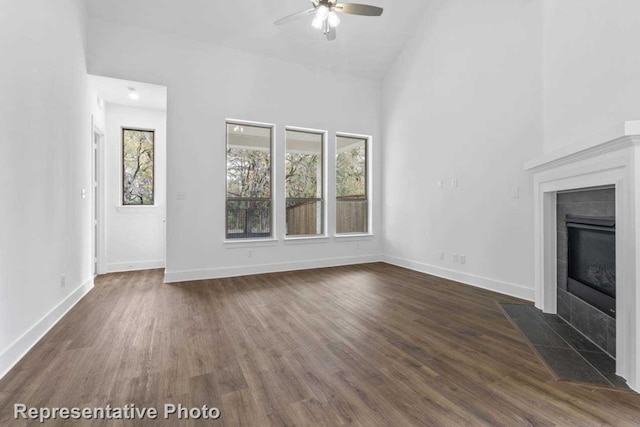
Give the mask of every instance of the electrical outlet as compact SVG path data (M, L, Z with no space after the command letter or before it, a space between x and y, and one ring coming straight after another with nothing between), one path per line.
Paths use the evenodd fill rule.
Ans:
M61 287L65 287L66 285L66 277L65 275L61 275L60 279L60 283Z
M444 251L439 251L439 260L443 260L445 259L445 255Z
M511 197L514 198L519 198L519 187L516 186L511 189Z
M360 248L360 243L356 243L356 250L359 250Z
M248 258L252 258L253 256L253 252L250 248L247 253Z
M466 262L466 255L460 255L460 262L461 264L465 264Z
M443 189L444 185L442 180L438 180L437 183L437 188L439 189Z
M459 261L459 255L457 254L453 254L452 256L452 260L454 263L458 263Z
M456 178L453 178L451 181L451 187L455 188L456 187L458 186L458 182Z

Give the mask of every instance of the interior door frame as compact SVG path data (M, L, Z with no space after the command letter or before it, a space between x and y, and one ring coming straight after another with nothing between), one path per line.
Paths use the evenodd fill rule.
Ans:
M92 249L92 269L94 277L101 274L105 274L106 234L104 204L105 187L104 174L104 160L105 150L104 145L105 137L105 133L95 122L92 114L91 151L91 198L92 205L91 209ZM97 228L94 221L97 220Z

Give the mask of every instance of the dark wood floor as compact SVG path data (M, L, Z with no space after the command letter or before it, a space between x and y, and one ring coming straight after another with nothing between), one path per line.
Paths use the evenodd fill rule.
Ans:
M335 426L350 424L363 426L448 425L640 425L640 395L595 389L554 381L495 303L519 300L384 264L365 265L163 285L161 270L113 274L97 278L96 286L0 383L0 425L22 425L11 420L14 402L35 406L120 406L128 403L161 408L164 403L218 406L223 414L217 422L187 422L182 425L312 425ZM86 423L90 425L146 425L140 422ZM174 421L146 423L150 425L179 425Z

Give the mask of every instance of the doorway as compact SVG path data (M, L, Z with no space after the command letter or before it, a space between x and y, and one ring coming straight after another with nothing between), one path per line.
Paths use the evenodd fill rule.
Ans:
M166 143L167 91L166 87L153 84L89 75L89 83L97 102L94 108L92 142L93 214L92 219L93 251L92 267L94 274L161 268L165 266L166 228Z

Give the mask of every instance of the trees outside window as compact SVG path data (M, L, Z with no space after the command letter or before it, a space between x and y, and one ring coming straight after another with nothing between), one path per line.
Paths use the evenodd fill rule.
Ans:
M285 179L287 236L302 235L319 235L324 233L324 176L323 171L324 133L294 130L287 129L286 134Z
M369 207L368 194L368 172L367 167L368 161L367 138L337 136L336 141L336 233L340 234L357 233L368 233L368 211Z
M123 172L122 205L154 205L154 131L147 130L123 129Z
M226 239L249 239L270 238L274 236L273 164L274 126L250 122L226 121ZM284 181L277 185L284 185L286 236L317 236L326 234L325 166L326 132L287 127L285 131L284 156ZM362 234L370 232L369 215L369 138L338 134L335 140L336 160L336 202L335 221L337 234Z
M249 238L263 238L272 236L272 190L271 186L272 174L271 158L272 154L272 127L227 122L227 147L226 156L227 164L226 223L226 239Z

